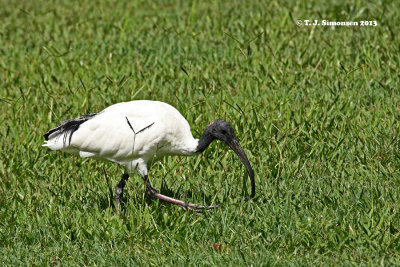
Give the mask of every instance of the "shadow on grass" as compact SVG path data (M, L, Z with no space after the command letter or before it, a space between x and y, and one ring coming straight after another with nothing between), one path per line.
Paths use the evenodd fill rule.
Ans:
M163 182L160 190L155 189L161 194L177 199L187 202L191 199L196 195L196 199L201 199L203 203L193 203L196 204L205 205L209 205L213 201L214 197L202 191L203 192L194 191L189 189L189 190L182 191L181 186L175 191L170 188ZM124 192L119 209L124 212L126 211L127 205L129 202L129 205L133 205L139 209L143 204L150 205L155 205L157 201L160 201L164 207L171 206L176 206L172 204L164 201L158 200L157 198L146 195L143 203L142 199L142 195L138 192L134 195L130 195L126 188ZM104 210L111 208L116 209L115 198L114 190L108 185L109 190L108 194L104 194L98 199L101 209ZM145 194L145 188L143 185L143 194Z

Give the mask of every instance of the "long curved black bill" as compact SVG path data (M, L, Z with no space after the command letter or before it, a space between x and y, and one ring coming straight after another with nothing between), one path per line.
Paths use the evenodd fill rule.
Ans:
M238 141L235 139L234 139L230 142L226 144L238 155L238 156L242 162L245 166L249 175L251 182L251 197L254 197L255 193L255 185L254 174L251 166L245 153L243 149L240 145Z

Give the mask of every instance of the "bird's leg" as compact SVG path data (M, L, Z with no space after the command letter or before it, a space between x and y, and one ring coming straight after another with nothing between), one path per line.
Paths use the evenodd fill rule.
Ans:
M146 194L166 202L186 208L188 210L195 210L196 212L200 212L204 210L214 209L215 208L219 207L219 205L215 206L204 206L196 204L186 202L166 196L162 194L158 193L158 191L152 187L149 180L147 175L146 174L143 178L143 179L146 185Z
M115 193L115 201L117 206L120 206L120 203L123 196L123 190L125 186L126 182L126 181L129 177L129 175L127 171L125 171L119 183L116 188Z

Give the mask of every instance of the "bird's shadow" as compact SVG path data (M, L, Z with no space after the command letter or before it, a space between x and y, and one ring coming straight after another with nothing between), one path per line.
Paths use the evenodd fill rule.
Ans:
M150 196L145 193L145 189L143 185L143 193L141 194L139 190L132 194L125 187L124 194L118 207L115 201L115 196L113 188L108 184L108 193L102 195L99 199L99 205L101 210L105 210L110 208L121 211L125 212L128 204L133 205L139 208L144 204L149 205L155 204L154 202L158 201L158 199ZM200 191L195 192L192 190L187 190L183 191L181 185L178 189L174 190L167 185L167 184L163 182L160 189L157 191L161 194L177 199L187 202L191 199L196 195L196 199L201 199L203 203L196 203L194 204L208 205L214 200L214 196L207 194L203 191L199 192ZM172 204L164 201L160 201L165 207L170 206L175 206ZM142 194L145 194L143 203Z

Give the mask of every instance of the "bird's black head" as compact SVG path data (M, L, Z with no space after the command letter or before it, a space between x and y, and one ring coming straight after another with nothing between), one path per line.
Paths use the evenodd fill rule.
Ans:
M234 139L236 139L233 128L232 127L229 123L222 119L217 119L209 124L206 129L206 130L209 134L211 136L215 139L221 140L222 141L226 144L230 142Z
M223 141L226 144L238 155L242 162L245 166L248 172L251 182L252 189L251 196L253 197L255 193L255 187L254 174L250 164L246 155L243 149L237 140L232 127L229 123L222 119L217 119L209 124L206 128L203 134L198 143L197 152L201 152L205 150L205 149L210 143L216 139Z

